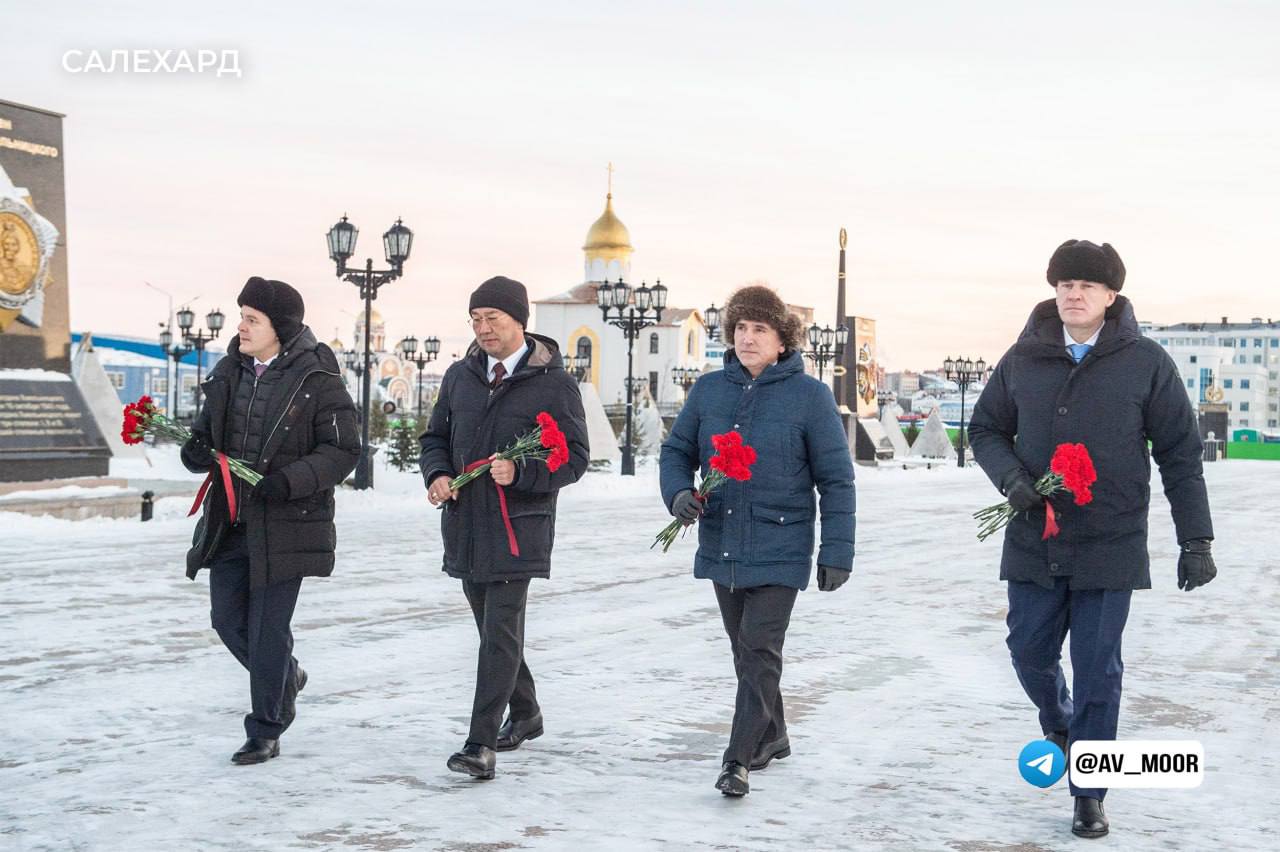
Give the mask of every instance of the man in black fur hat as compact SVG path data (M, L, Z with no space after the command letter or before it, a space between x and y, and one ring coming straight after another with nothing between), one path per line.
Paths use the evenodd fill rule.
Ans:
M1158 463L1181 551L1177 568L1179 588L1189 591L1211 581L1217 572L1209 550L1213 532L1201 461L1202 444L1188 394L1171 358L1156 342L1141 335L1131 302L1120 294L1126 270L1113 246L1069 239L1052 254L1046 276L1056 296L1037 305L1018 341L1001 359L974 409L970 436L975 459L1019 514L1006 527L1000 578L1008 581L1008 645L1019 682L1038 709L1043 734L1067 753L1072 742L1116 739L1122 678L1121 642L1132 590L1151 588L1147 532L1150 468L1147 448ZM1047 498L1037 492L1033 481L1047 470L1057 445L1083 442L1098 472L1092 500L1079 506L1065 490ZM1082 786L1073 775L1069 787L1075 799L1074 834L1100 838L1110 829L1101 803L1107 790ZM1059 662L1061 647L1068 631L1074 681L1069 691ZM1046 533L1046 504L1050 503L1061 532Z
M246 742L231 758L235 764L262 763L280 754L279 739L295 718L295 699L308 677L292 655L293 641L290 624L303 576L330 576L335 562L334 488L354 469L359 452L355 406L342 381L336 357L303 323L304 307L300 293L285 282L251 277L237 299L242 311L237 333L203 385L205 401L181 454L186 467L194 472L210 472L210 483L187 561L187 575L193 580L202 566L209 569L212 624L229 651L249 672L252 712L245 717ZM264 477L253 487L234 476L230 495L224 488L217 459L220 453L247 462Z

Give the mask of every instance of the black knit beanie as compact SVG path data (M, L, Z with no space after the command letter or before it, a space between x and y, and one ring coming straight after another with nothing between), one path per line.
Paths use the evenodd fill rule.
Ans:
M489 279L481 284L470 296L469 311L484 307L495 308L508 314L518 321L522 326L527 328L530 310L525 286L521 282L500 276Z
M284 344L293 339L303 328L304 305L301 295L287 283L255 276L248 279L236 301L239 306L249 306L267 315L280 342Z
M1059 281L1083 280L1106 284L1111 290L1119 292L1123 285L1126 272L1125 267L1118 254L1110 244L1104 243L1100 246L1091 242L1071 239L1065 242L1056 249L1049 262L1046 277L1051 286L1056 286Z

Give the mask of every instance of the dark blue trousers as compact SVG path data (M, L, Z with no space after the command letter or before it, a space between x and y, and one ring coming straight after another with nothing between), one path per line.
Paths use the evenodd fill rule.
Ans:
M1057 578L1051 590L1030 582L1009 581L1008 590L1007 642L1019 682L1038 709L1042 732L1067 731L1069 744L1078 740L1112 740L1116 738L1122 682L1121 638L1130 607L1130 590L1070 590L1068 578ZM1069 631L1073 678L1072 691L1068 690L1060 662L1062 645ZM1106 789L1078 787L1071 783L1071 795L1104 799Z
M246 736L278 739L292 720L284 719L286 691L296 690L297 662L292 655L293 644L291 621L301 584L300 578L255 589L250 588L250 568L247 537L241 528L233 528L219 548L209 566L212 625L227 648L250 674L251 713L245 717Z

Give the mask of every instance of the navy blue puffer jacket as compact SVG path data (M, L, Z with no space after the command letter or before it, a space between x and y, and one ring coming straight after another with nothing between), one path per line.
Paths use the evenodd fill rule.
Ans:
M694 487L693 472L697 468L705 478L713 453L711 436L736 429L759 456L747 482L728 481L712 492L698 526L699 544L695 562L695 577L711 579L731 589L776 584L804 590L809 582L815 542L815 508L821 512L821 535L817 564L851 571L854 556L855 498L853 466L845 432L830 388L804 372L802 354L794 350L753 378L729 349L723 370L702 376L694 386L660 452L661 494L669 510L677 493ZM819 497L815 507L815 486Z

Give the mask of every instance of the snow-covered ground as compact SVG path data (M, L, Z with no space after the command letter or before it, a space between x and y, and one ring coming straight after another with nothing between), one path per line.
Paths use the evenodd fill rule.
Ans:
M476 632L458 583L441 574L439 525L415 475L381 472L377 491L339 495L339 565L333 579L305 581L295 618L296 652L311 676L280 758L258 767L233 767L227 759L242 740L248 680L209 627L206 580L186 581L181 562L190 534L189 497L161 500L153 523L119 520L62 521L0 514L6 556L0 568L0 711L0 848L57 850L434 849L450 850L711 848L1029 850L1076 848L1065 781L1045 792L1020 780L1014 759L1039 728L1009 665L1004 639L1004 586L997 580L998 540L977 543L969 513L997 498L978 470L859 470L858 556L851 584L831 595L809 589L799 600L788 637L784 680L794 755L751 777L752 793L730 801L712 789L734 702L732 666L710 586L691 577L692 538L663 555L647 548L666 518L651 469L631 480L595 473L562 494L552 580L532 586L526 648L546 717L546 736L500 758L495 782L475 782L445 770L445 760L465 737L475 670ZM1209 771L1199 790L1115 790L1107 799L1113 849L1279 849L1280 618L1274 516L1280 508L1280 466L1262 461L1208 465L1220 577L1191 595L1176 590L1176 547L1162 496L1152 510L1153 590L1135 594L1125 645L1124 738L1201 739ZM139 562L142 552L171 554L163 561Z

